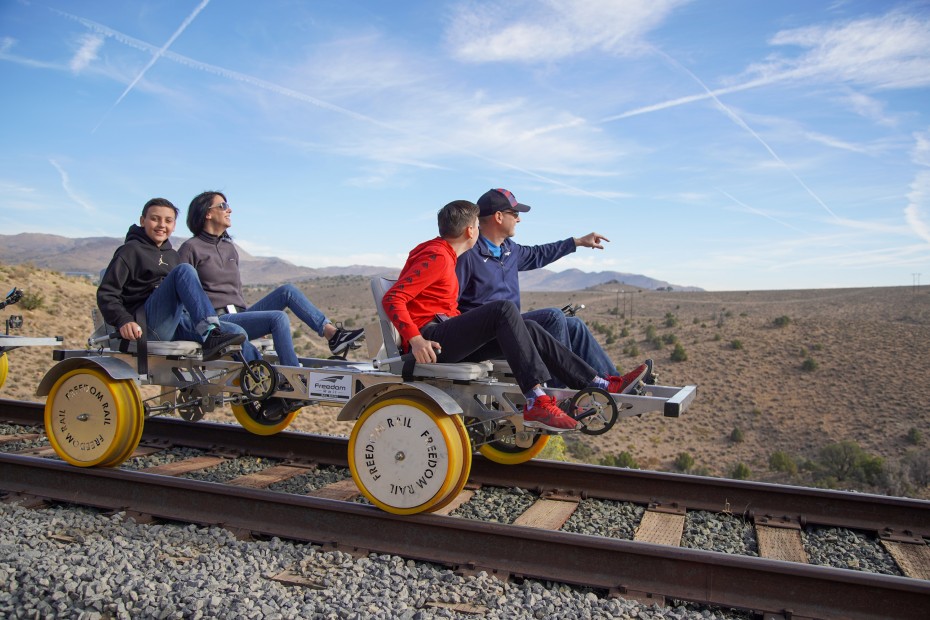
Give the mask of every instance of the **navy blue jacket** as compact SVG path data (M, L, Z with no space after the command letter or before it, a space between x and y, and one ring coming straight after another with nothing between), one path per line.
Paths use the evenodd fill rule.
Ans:
M576 247L573 237L557 242L533 246L522 246L507 238L502 245L503 251L500 259L492 256L482 236L474 247L459 256L456 265L456 272L459 282L459 310L464 312L494 300L510 300L520 307L519 271L527 271L543 267L575 251Z

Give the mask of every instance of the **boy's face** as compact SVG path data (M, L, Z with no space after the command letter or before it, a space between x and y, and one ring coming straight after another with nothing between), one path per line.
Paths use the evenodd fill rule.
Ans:
M145 215L140 218L140 226L144 228L146 234L157 246L161 246L170 236L174 231L176 224L176 215L174 209L164 206L152 206L146 211Z

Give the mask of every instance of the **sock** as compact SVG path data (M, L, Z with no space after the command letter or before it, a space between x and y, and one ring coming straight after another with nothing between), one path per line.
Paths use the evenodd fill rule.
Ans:
M204 339L206 339L214 329L218 328L218 325L214 323L209 323L204 334L203 335Z
M526 401L526 408L527 410L532 408L537 397L545 395L545 392L539 387L535 387L528 392L524 394Z
M600 388L604 390L608 390L609 382L605 379L599 376L595 376L590 385L594 387Z

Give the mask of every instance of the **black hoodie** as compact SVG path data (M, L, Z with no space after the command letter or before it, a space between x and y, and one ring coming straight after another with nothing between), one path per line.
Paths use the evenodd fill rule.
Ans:
M124 244L117 249L101 280L97 293L97 303L106 323L114 326L118 329L127 323L135 321L136 311L143 306L146 300L161 283L170 271L180 263L178 255L167 239L159 248L147 235L143 227L133 224L127 233Z

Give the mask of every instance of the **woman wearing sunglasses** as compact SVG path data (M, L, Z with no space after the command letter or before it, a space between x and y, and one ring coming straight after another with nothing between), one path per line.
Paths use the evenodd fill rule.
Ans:
M287 284L279 287L251 306L247 305L242 294L238 253L227 231L231 226L232 210L222 192L208 191L200 194L191 201L187 215L187 225L194 236L183 244L179 250L181 260L195 266L204 289L221 320L239 325L246 331L250 339L258 338L270 333L281 364L288 366L299 366L293 345L289 320L284 310L289 307L298 318L327 341L332 355L341 355L357 341L363 338L364 329L347 330L335 325L293 285ZM247 360L257 359L259 354L256 348L246 343L242 349Z

